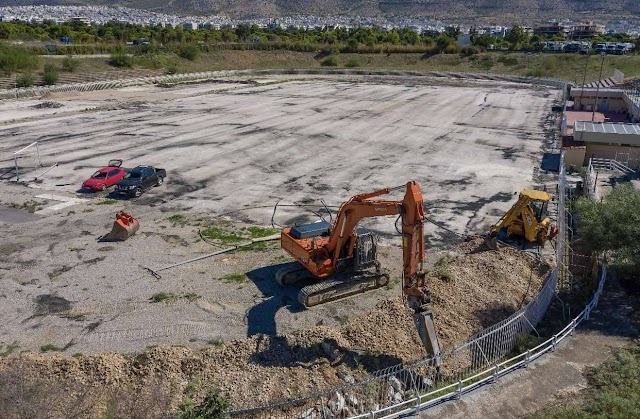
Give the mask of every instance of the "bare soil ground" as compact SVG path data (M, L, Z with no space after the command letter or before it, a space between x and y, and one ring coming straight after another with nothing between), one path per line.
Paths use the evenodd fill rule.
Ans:
M185 383L196 381L204 384L195 395L200 398L210 386L219 387L235 407L264 403L300 396L342 384L338 372L345 373L359 380L378 369L419 358L423 353L410 314L400 298L393 298L380 303L366 314L355 318L338 327L317 326L282 336L255 335L247 339L228 342L216 342L210 349L194 350L184 347L162 347L150 349L135 357L113 354L88 355L69 358L30 354L1 359L0 369L19 369L25 380L63 380L69 385L78 384L103 387L90 397L105 398L117 386L132 387L137 393L155 379L154 386L162 386L170 396L170 405L175 409L184 395ZM495 251L483 250L481 239L461 244L445 268L451 273L450 279L431 278L432 287L438 296L432 306L441 344L448 349L485 327L507 316L536 295L549 268L514 249L506 248ZM330 342L339 348L338 359L329 359L322 350L323 342Z
M161 272L161 278L153 277L144 267L156 269L229 246L224 234L244 237L271 232L271 221L280 226L318 218L295 202L320 210L319 197L335 207L352 195L416 180L424 191L428 217L458 234L480 233L514 202L514 193L532 182L548 127L547 115L557 93L549 89L506 84L457 81L460 86L432 85L411 80L304 78L293 81L276 77L262 85L231 80L169 88L146 87L88 93L55 94L46 99L64 106L42 106L43 100L0 103L0 155L6 181L10 179L13 152L37 139L44 164L59 163L41 181L32 181L38 171L24 172L24 183L0 183L0 220L4 237L0 247L0 344L5 355L25 354L0 360L3 366L22 369L27 377L61 380L66 385L89 384L94 402L119 385L131 386L152 399L161 397L144 389L161 388L174 409L191 381L202 381L199 397L207 386L219 386L236 406L296 396L337 384L336 370L317 348L321 342L333 338L349 356L341 366L358 378L376 369L423 355L408 314L400 302L401 251L391 218L375 219L363 223L382 237L379 257L393 279L389 287L306 311L296 303L297 289L281 288L272 279L277 268L291 260L273 243L204 260ZM440 279L432 279L435 318L442 347L447 349L516 310L538 291L546 272L528 257L507 248L498 252L474 252L474 242L457 245L460 237L431 225L427 230L429 266L448 254ZM137 199L124 200L108 193L84 194L77 191L82 180L111 158L125 158L125 165L151 164L168 169L168 181ZM124 243L102 243L99 238L109 231L117 210L128 210L141 221L141 231ZM197 232L213 227L224 233L207 244ZM273 218L273 205L279 201L293 206L281 206ZM34 352L60 353L60 358Z

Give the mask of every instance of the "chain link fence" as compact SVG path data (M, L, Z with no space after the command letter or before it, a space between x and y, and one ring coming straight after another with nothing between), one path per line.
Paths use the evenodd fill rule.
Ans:
M376 372L368 380L321 392L305 397L262 406L235 410L229 413L235 417L286 417L310 419L317 418L366 418L395 417L416 412L443 401L455 398L516 368L527 365L530 361L556 345L583 318L579 316L556 337L527 352L505 360L522 338L535 330L535 326L542 318L555 294L559 279L570 277L568 266L570 247L566 245L567 231L567 212L565 206L567 186L562 154L559 174L557 224L559 231L556 250L557 264L538 295L525 306L509 317L477 334L449 352L425 358L409 364L401 364ZM599 289L590 306L596 306L606 272L605 268ZM588 317L588 312L580 315Z

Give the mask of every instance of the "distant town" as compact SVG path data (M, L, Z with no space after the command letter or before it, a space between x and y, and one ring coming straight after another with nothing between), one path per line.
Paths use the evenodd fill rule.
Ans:
M60 23L71 21L81 21L89 25L100 25L113 21L144 26L179 27L190 30L235 28L240 25L255 25L261 28L325 29L369 27L377 26L385 29L408 28L420 33L429 33L444 32L447 27L457 26L461 35L473 33L486 34L501 38L512 28L508 26L489 26L478 27L458 25L455 21L446 22L421 18L400 18L332 16L325 17L311 16L298 16L244 20L233 19L223 16L175 16L140 9L100 6L57 6L35 5L27 6L0 7L0 22L20 21L38 23L45 21L54 21ZM535 34L549 37L557 35L570 39L586 39L605 34L625 33L634 37L640 36L640 19L627 21L616 21L605 24L594 22L578 22L567 20L534 24L524 27L525 31L531 35Z

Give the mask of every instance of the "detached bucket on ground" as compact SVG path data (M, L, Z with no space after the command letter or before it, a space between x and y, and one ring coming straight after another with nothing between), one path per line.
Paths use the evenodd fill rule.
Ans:
M133 217L129 212L119 211L116 215L116 220L114 223L111 231L100 239L102 241L124 241L133 235L139 228L139 223L137 219Z

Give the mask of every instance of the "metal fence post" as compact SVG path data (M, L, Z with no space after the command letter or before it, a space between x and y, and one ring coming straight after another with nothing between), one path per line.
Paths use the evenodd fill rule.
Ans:
M460 378L458 381L458 385L456 398L459 399L461 398L462 390L462 381Z
M530 349L527 349L527 351L525 357L525 367L528 368L530 361Z
M552 351L555 351L556 349L557 341L556 343L557 335L554 334L552 338Z

